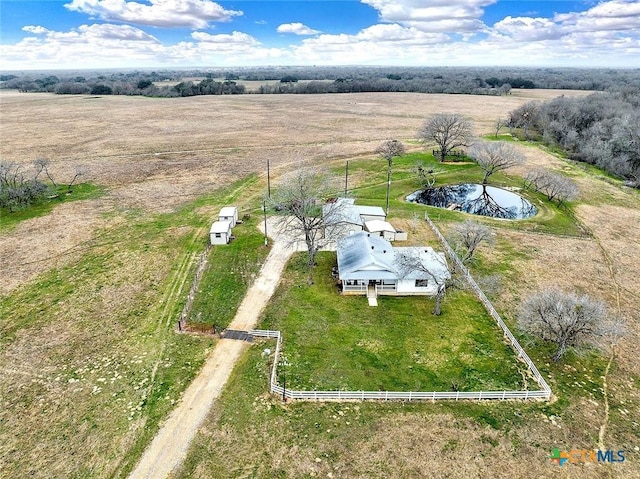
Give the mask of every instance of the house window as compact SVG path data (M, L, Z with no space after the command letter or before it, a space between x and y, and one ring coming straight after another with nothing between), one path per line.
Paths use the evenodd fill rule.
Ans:
M220 238L222 237L221 233L216 233L215 236L216 238Z
M427 287L429 286L428 279L416 279L415 282L415 287Z

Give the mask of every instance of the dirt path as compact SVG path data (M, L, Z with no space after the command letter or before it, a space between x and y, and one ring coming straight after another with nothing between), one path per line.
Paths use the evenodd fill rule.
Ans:
M218 398L228 379L235 364L249 345L246 342L222 338L212 351L200 373L186 390L179 405L170 415L156 435L132 473L129 479L158 479L167 477L171 471L181 463L185 457L191 442L214 402ZM278 283L283 269L293 250L281 241L273 241L271 250L254 284L250 287L229 328L239 330L250 330L254 328L262 310L272 295Z

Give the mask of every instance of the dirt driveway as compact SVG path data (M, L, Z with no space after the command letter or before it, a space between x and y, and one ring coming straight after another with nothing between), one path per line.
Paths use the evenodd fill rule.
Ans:
M171 414L156 435L132 473L129 479L158 479L167 477L174 468L181 464L195 435L215 401L220 395L232 371L235 364L248 347L248 342L222 338L217 344L207 359L200 373L186 390L179 405ZM249 289L228 329L248 331L255 328L261 312L274 292L286 263L295 249L280 238L274 221L269 221L269 234L271 238L271 250L256 280Z

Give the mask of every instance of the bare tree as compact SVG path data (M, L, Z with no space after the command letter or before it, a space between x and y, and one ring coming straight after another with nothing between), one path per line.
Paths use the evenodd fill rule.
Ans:
M323 172L309 168L298 170L289 175L275 191L269 200L275 209L280 212L279 225L291 244L295 244L303 237L307 248L308 283L313 285L313 278L312 271L318 251L332 239L324 234L326 229L343 224L344 218L340 213L346 203L336 199L338 189L333 183L333 179Z
M508 126L508 121L504 119L500 118L499 118L495 121L494 125L495 131L495 138L497 139L499 136L500 131L506 126Z
M419 160L415 163L414 170L420 183L425 189L432 189L436 182L436 174L441 172L437 170L428 166L425 166L421 160Z
M524 179L526 188L527 186L546 195L548 200L551 201L555 199L561 204L566 201L571 201L577 197L579 190L575 182L566 176L553 172L543 168L537 168L526 173Z
M40 158L35 160L34 164L36 168L37 173L36 174L36 180L43 170L51 182L54 188L58 187L48 169L50 163L50 159Z
M43 200L49 191L48 186L37 179L38 173L32 178L26 178L20 165L12 162L4 162L0 161L0 207L8 208L11 213L17 209L28 207Z
M376 148L375 152L382 157L387 160L387 181L386 204L386 214L388 214L389 208L389 201L391 177L391 173L393 158L404 155L405 153L405 148L403 144L396 139L386 141Z
M455 113L442 113L435 115L424 123L417 135L420 140L426 143L431 142L435 142L439 148L439 158L442 163L448 154L457 147L467 146L468 142L472 135L472 130L471 123L467 119L460 115Z
M509 113L508 125L511 131L514 128L521 128L526 140L531 140L531 132L536 126L538 122L540 113L539 109L540 105L536 102L529 102L517 108Z
M74 175L71 181L69 182L67 190L69 194L70 193L72 192L72 187L78 178L82 177L86 175L88 170L85 166L80 165L76 167Z
M517 323L521 330L554 344L557 348L552 358L556 362L560 360L569 348L583 345L596 344L599 338L608 336L618 330L618 326L608 321L607 308L603 302L592 299L587 295L580 296L554 288L550 288L535 293L522 303L519 311Z
M520 164L524 162L524 157L517 151L513 145L505 142L497 142L477 141L470 148L469 154L484 171L484 176L482 182L483 185L487 184L489 176L495 173Z
M396 260L400 270L400 274L404 277L413 272L418 271L428 277L428 280L434 282L436 286L436 291L434 308L431 313L437 316L441 315L441 304L446 292L447 287L451 277L444 254L440 254L436 253L430 256L431 262L424 259L418 252L418 248L403 248L401 253L398 254Z
M493 244L493 236L490 228L473 220L467 220L453 226L450 236L453 244L462 262L466 264L471 261L476 250L482 243Z

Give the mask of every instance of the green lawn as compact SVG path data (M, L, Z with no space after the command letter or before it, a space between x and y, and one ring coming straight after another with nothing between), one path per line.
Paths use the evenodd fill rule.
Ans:
M203 276L187 322L205 324L210 326L215 324L217 328L226 328L232 320L249 286L260 269L268 253L268 249L264 245L264 237L256 227L257 218L253 218L248 221L234 228L233 233L236 238L226 245L215 245L209 250L208 266Z
M436 173L436 187L446 185L466 183L480 183L484 174L479 167L472 163L439 162L430 153L414 152L394 160L390 198L390 217L411 217L415 215L422 218L425 211L436 220L461 222L469 218L492 225L506 228L569 236L583 236L587 234L575 216L572 202L561 206L547 200L543 194L525 190L517 192L538 207L538 214L531 218L520 220L500 220L407 202L406 196L422 188L414 171L417 162L421 162L424 168L433 168ZM367 182L349 187L349 193L357 198L357 203L384 207L386 194L386 161L379 159L370 159L349 162L349 173L355 178L365 178ZM491 176L489 185L499 187L522 187L522 178L499 172ZM344 169L334 168L335 174L344 174Z
M307 286L302 255L296 256L288 264L283 281L266 310L261 328L281 330L284 337L284 353L289 364L286 369L287 386L293 389L337 390L446 391L456 389L463 391L523 389L522 376L513 352L502 340L502 334L481 305L468 291L450 291L445 299L442 316L432 316L433 299L422 297L378 297L378 308L368 306L366 298L359 296L341 296L329 271L335 263L335 252L319 254L314 286Z

